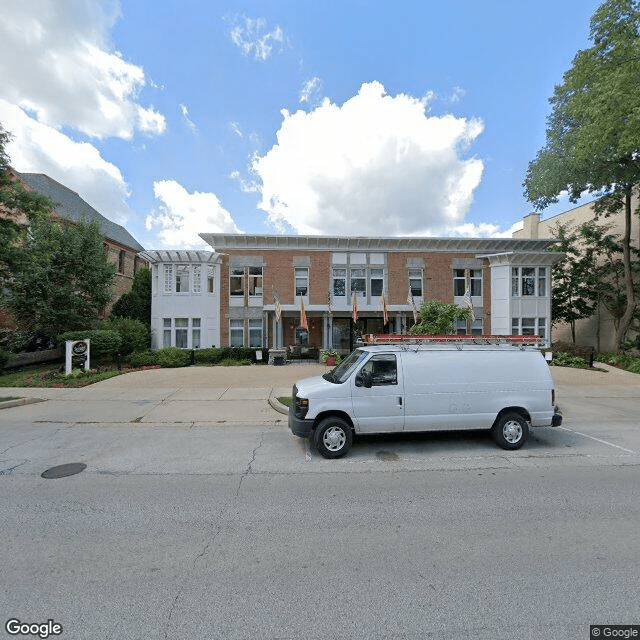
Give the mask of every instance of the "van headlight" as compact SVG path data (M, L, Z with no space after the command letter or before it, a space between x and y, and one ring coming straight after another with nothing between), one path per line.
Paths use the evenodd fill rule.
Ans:
M305 398L302 398L297 395L297 388L298 387L294 386L293 391L293 408L295 416L302 419L306 417L308 411L309 405L309 400Z

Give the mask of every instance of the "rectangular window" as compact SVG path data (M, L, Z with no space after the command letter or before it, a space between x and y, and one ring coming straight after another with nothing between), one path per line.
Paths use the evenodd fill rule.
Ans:
M382 295L383 289L383 269L370 269L370 291L372 297L378 297Z
M175 346L179 348L187 348L188 344L188 330L189 322L188 318L175 318Z
M459 335L463 335L467 333L467 325L466 320L456 320L455 323L455 333Z
M172 325L172 321L171 318L163 318L163 347L168 347L172 346L172 339L171 341L172 333L171 329Z
M519 268L513 266L512 271L512 297L519 297Z
M521 286L521 296L535 296L535 268L531 267L522 267Z
M471 333L474 335L482 335L483 333L483 323L482 319L475 319L472 324Z
M196 294L201 293L201 276L202 270L201 265L193 265L193 285L192 292Z
M126 253L124 250L120 250L119 252L118 271L121 275L125 273L125 261Z
M244 268L235 268L231 269L230 276L230 296L244 297Z
M536 331L537 329L536 318L512 318L512 335L538 335Z
M254 348L262 348L262 334L263 328L262 319L249 319L249 347Z
M538 267L538 296L542 296L542 297L546 296L546 267Z
M189 265L177 265L176 270L175 291L178 293L182 293L189 292Z
M241 319L230 319L230 346L235 347L239 347L244 346L244 321Z
M208 266L207 269L207 289L208 293L213 293L214 291L214 267L212 266Z
M355 292L358 296L364 297L366 294L366 288L365 269L351 269L350 273L351 277L351 285L350 289L352 294Z
M482 269L474 269L470 271L471 296L482 296Z
M263 280L262 267L248 267L249 289L249 296L254 297L262 297L263 293Z
M172 293L173 289L173 265L168 265L164 264L164 293Z
M308 296L309 272L308 268L294 268L295 278L295 286L296 296Z
M346 296L346 269L333 269L333 286L332 288L334 296Z
M192 318L192 342L191 346L193 349L197 349L201 347L201 318Z
M464 296L466 290L465 269L454 269L454 296Z
M537 335L543 340L547 339L546 338L546 318L538 318L538 322Z
M422 269L409 269L409 284L412 296L415 297L422 297L423 293Z

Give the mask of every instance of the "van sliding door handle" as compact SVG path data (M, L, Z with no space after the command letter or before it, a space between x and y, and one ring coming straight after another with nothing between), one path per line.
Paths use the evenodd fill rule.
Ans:
M402 397L398 397L398 402L399 406L402 406L403 402L403 398Z

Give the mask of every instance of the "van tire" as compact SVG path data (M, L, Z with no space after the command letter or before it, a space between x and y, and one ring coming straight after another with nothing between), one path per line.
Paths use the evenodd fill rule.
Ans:
M346 421L339 417L335 416L329 416L320 422L314 433L314 443L318 452L325 458L337 458L346 454L351 447L353 440L353 435L351 427Z
M491 436L498 445L504 449L509 450L516 450L523 446L527 439L529 430L527 421L523 415L514 411L510 411L499 415L491 430Z

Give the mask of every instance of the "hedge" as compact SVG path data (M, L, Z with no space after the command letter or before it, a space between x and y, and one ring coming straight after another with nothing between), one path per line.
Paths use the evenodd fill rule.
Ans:
M195 357L195 362L199 364L219 364L225 361L249 361L252 363L257 363L256 353L256 349L245 347L223 347L221 348L216 348L198 349L194 351ZM268 362L268 349L262 348L262 362Z
M79 340L90 339L90 357L92 360L107 357L115 358L119 352L122 342L122 338L119 332L114 330L80 330L65 332L57 337L58 345L59 343L62 347L67 340Z

